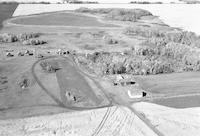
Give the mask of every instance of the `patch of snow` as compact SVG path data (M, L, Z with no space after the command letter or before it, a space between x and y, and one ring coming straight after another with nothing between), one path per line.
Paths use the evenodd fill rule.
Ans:
M140 136L157 136L149 127L134 114L128 109L124 107L117 107L112 107L93 110L78 112L62 113L54 115L49 115L36 117L32 117L20 119L0 120L0 135L19 136L25 135L28 136L56 136L66 135L69 136L89 136L99 134L97 135L114 136L131 136L135 135Z
M184 136L199 136L200 132L200 107L194 108L179 109L171 108L150 103L143 102L139 103L133 104L133 107L143 115L149 120L150 120L153 125L157 128L164 134L171 136L179 136L177 135Z

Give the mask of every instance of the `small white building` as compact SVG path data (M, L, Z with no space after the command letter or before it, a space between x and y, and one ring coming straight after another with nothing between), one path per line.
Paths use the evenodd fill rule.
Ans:
M143 91L139 92L137 92L133 93L132 91L128 90L127 93L129 97L129 98L133 99L137 99L141 98L146 97L147 93Z

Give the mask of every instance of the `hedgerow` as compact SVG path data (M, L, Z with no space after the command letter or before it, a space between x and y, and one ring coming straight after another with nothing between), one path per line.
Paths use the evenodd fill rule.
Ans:
M37 38L41 35L38 33L24 33L16 35L17 34L13 34L3 33L5 34L0 34L0 43L9 43L18 42L22 42L22 44L27 45L38 45L47 43L46 41L35 39Z
M193 46L200 47L200 37L195 34L196 33L185 31L172 31L168 32L164 31L161 31L157 29L148 28L140 27L129 27L124 30L124 34L129 35L135 35L147 38L148 42L158 45L165 45L170 42L172 42L184 44L191 46Z
M46 41L35 39L28 39L30 40L26 40L22 42L24 46L25 45L42 45L48 43Z

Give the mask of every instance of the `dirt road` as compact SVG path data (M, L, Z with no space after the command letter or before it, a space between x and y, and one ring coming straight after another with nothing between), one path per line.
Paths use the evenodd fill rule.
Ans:
M67 109L80 111L83 110L95 109L100 108L108 107L112 106L111 102L107 105L102 106L90 107L80 107L66 106L68 105L64 104L64 101L61 101L48 90L42 82L37 75L36 71L35 70L36 65L41 61L54 58L63 58L63 57L57 56L50 56L45 58L44 58L36 61L33 65L31 69L32 74L38 84L43 90L48 95L61 107L67 108ZM60 95L63 95L63 92L61 92ZM66 61L70 61L69 59ZM66 57L64 57L64 58L66 59ZM76 70L76 68L73 69Z

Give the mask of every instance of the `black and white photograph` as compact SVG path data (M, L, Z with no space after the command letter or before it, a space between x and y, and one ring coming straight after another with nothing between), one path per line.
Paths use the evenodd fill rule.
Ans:
M0 136L200 136L200 0L0 0Z

